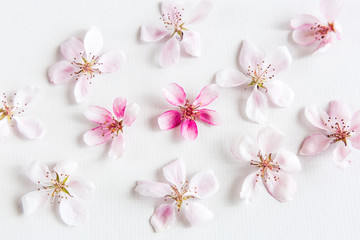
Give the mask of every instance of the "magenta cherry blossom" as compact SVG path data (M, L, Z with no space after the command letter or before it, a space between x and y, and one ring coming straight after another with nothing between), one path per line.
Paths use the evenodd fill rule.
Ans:
M200 35L199 33L188 29L188 24L195 24L203 21L210 11L212 7L211 1L206 0L202 0L188 16L185 15L186 13L184 6L180 2L172 1L165 1L161 3L161 19L163 23L159 26L158 24L152 25L143 25L141 28L141 35L140 37L143 42L157 42L166 37L167 40L160 53L160 57L159 62L161 67L165 68L177 63L180 57L180 46L182 46L187 53L194 57L199 57L201 53L201 46Z
M150 222L156 232L166 231L175 221L175 213L184 210L186 216L192 227L212 219L214 214L201 204L193 201L196 199L206 199L208 198L218 191L219 185L218 181L212 170L205 170L195 174L190 181L186 181L185 169L185 165L182 159L178 159L171 162L163 168L163 173L166 179L169 183L156 182L150 181L138 181L135 189L140 195L163 199L164 203L155 210L151 218Z
M109 73L117 71L122 65L125 59L124 53L120 51L114 51L101 55L100 54L103 44L103 39L99 29L94 27L88 30L84 38L84 42L74 37L62 44L60 48L62 54L65 59L58 62L51 67L48 72L49 78L52 83L57 85L62 84L70 80L76 80L76 83L74 91L75 98L78 103L87 102L91 96L91 89L90 85L95 76L104 73Z
M345 103L338 101L330 101L329 108L327 113L317 107L309 107L305 109L305 115L310 123L321 130L321 132L313 134L305 139L300 149L300 154L305 155L314 155L323 152L332 144L336 146L333 152L333 161L338 167L345 168L351 163L349 156L352 147L356 149L360 150L360 109L352 115L350 109Z
M221 119L218 113L213 110L205 108L201 108L208 105L218 97L219 93L216 85L212 84L208 85L202 89L200 93L197 97L192 103L187 99L185 91L182 87L175 83L171 83L163 88L163 90L166 100L171 104L179 108L176 110L172 110L164 112L158 119L158 123L161 130L168 130L173 128L181 124L181 133L184 138L191 141L196 139L198 132L196 121L200 120L209 124L216 126L221 124Z
M307 14L300 15L295 18L291 20L291 26L294 30L292 36L295 42L301 45L310 45L318 43L318 45L315 52L321 51L325 51L328 47L332 45L335 36L339 41L341 38L341 28L339 24L335 21L339 14L343 6L344 2L343 0L322 0L320 5L320 9L323 15L326 19L326 21L322 21L314 16Z
M73 172L77 169L78 165L76 162L69 161L59 162L51 172L48 167L40 163L35 161L30 166L27 171L27 174L31 181L37 185L37 190L26 194L22 198L23 211L25 215L30 215L42 207L49 202L52 204L59 204L59 211L61 219L63 220L65 224L72 226L78 225L84 223L89 214L87 204L87 200L91 198L94 190L94 185L90 182L85 181L78 177L73 175Z
M0 140L4 139L9 136L10 130L10 126L13 127L15 122L20 133L25 137L29 139L37 139L41 137L45 132L45 127L43 123L39 120L30 116L23 116L29 109L34 102L38 95L39 88L32 86L28 86L17 91L12 98L8 98L5 92L3 95L2 106L0 106Z
M285 46L279 47L271 54L266 56L252 43L248 41L244 41L238 60L241 68L241 72L233 69L225 69L216 73L216 80L218 85L225 88L244 85L253 89L247 101L246 108L246 114L250 120L260 123L265 121L267 117L268 103L269 98L272 102L272 103L280 107L288 107L292 102L294 98L294 93L288 85L276 79L278 73L287 69L292 64L292 58L288 50Z
M242 136L231 149L234 156L239 159L247 162L252 166L258 169L256 172L252 173L245 178L240 195L240 197L248 202L252 202L255 200L260 188L260 182L262 182L270 195L277 200L281 202L287 201L292 199L297 190L296 183L292 176L289 173L297 172L301 170L301 165L297 156L293 153L283 148L284 134L272 127L266 127L259 131L256 141L246 135Z
M119 97L115 99L113 105L113 109L114 115L110 112L104 108L97 106L89 106L85 113L85 117L89 120L97 124L98 126L88 131L84 134L83 139L86 144L91 146L103 144L111 140L112 141L109 153L109 157L114 158L120 158L123 154L125 150L125 144L123 136L125 126L130 127L137 117L140 111L140 107L135 103L126 106L128 100Z

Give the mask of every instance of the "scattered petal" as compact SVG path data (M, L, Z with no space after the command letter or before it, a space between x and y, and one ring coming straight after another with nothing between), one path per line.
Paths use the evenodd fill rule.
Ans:
M41 121L39 120L29 116L25 116L21 117L14 117L13 119L16 121L19 132L24 136L29 139L38 139L42 137L45 131L45 127Z

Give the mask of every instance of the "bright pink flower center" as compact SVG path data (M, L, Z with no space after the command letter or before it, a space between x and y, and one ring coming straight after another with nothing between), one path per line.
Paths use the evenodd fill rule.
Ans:
M78 70L72 74L69 75L74 76L75 76L76 80L83 75L85 75L87 79L91 79L91 78L95 77L96 74L101 74L101 71L99 70L99 66L103 64L98 62L99 57L89 54L89 58L86 58L85 53L80 53L81 57L80 61L75 56L71 64L75 66Z
M52 190L52 192L47 195L52 197L50 203L52 204L57 195L58 199L58 203L60 203L60 199L67 199L69 195L71 197L72 197L68 191L68 189L67 191L68 185L66 185L67 179L68 181L69 175L67 174L59 174L53 170L50 175L50 172L47 172L46 178L49 179L50 184L46 186L42 185L42 189L47 190ZM61 195L61 193L65 193L65 196ZM42 190L38 187L38 191ZM39 180L38 182L40 184L41 184ZM60 177L62 178L64 179L60 179ZM51 176L56 176L54 177Z
M255 166L260 168L260 173L265 182L269 179L267 172L267 170L276 171L277 173L280 169L278 162L274 162L274 161L272 158L272 153L268 154L262 155L260 151L257 153L258 160L252 160L250 161L250 165ZM280 178L274 175L274 180L276 181ZM259 176L259 174L256 175Z
M189 100L186 100L186 104L185 102L184 106L180 106L180 110L182 119L186 119L190 120L195 121L200 115L199 111L197 110L199 107L199 105L197 105L195 106L189 103Z
M166 28L174 32L173 33L171 36L172 37L176 34L178 34L181 41L183 38L183 30L187 30L184 26L185 22L182 21L182 13L184 10L183 8L179 10L175 7L174 6L173 13L168 12L167 14L163 13L161 18Z
M327 128L331 130L331 132L326 136L329 138L333 138L333 141L330 143L335 143L339 141L342 141L347 147L347 138L350 137L354 130L350 131L350 126L343 120L345 119L338 119L336 116L335 118L329 117L328 122L324 124Z
M114 137L118 136L119 132L123 133L123 126L124 128L123 121L121 120L117 120L113 117L110 121L106 121L105 123L100 124L102 129L105 130L103 134L103 136L107 133L109 133L113 135L112 137Z
M310 30L315 31L315 40L320 41L321 41L331 32L335 32L335 29L333 21L331 24L329 21L328 26L325 26L321 24L315 23L310 27Z
M180 189L179 189L175 186L171 186L172 190L172 192L168 195L165 196L164 201L167 201L167 199L175 200L176 202L176 206L178 207L178 211L180 211L180 209L184 201L195 197L191 196L185 196L186 193L191 192L191 190L189 190L189 185L188 181L185 181L185 183L181 183L182 185ZM197 193L197 187L195 187L195 193Z
M267 89L264 85L264 84L269 78L270 80L275 77L274 76L273 74L269 74L269 71L275 71L276 69L271 67L273 66L270 64L266 66L263 66L264 62L263 60L260 66L260 64L257 64L257 67L254 69L251 68L251 66L248 66L248 70L247 75L253 80L247 85L249 86L256 85L258 89L260 88L264 88L266 91L267 93Z

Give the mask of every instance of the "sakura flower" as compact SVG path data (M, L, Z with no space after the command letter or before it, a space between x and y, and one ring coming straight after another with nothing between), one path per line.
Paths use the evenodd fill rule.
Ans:
M341 38L341 28L339 24L335 21L337 18L343 6L344 2L343 0L322 0L320 5L320 9L323 15L326 19L326 21L322 21L314 16L307 14L300 15L291 20L291 26L294 30L292 36L295 42L301 45L310 45L318 43L318 45L315 52L321 51L325 51L333 42L335 36L339 41Z
M89 106L85 113L85 117L89 120L97 124L98 126L88 131L83 135L83 139L86 144L91 146L103 144L111 140L112 141L109 153L109 157L114 158L120 158L123 154L125 150L125 143L123 137L124 127L130 127L139 114L140 108L135 102L127 106L127 99L119 97L115 99L113 105L113 109L114 115L110 112L104 108L97 106Z
M94 188L93 184L83 180L78 177L73 176L73 172L77 169L78 165L76 162L69 161L59 162L51 172L48 167L36 161L32 163L28 169L27 174L31 181L33 182L38 186L36 191L30 192L24 195L22 199L23 210L25 215L30 215L42 207L49 202L52 204L59 204L59 211L61 219L63 220L65 224L72 226L78 225L84 223L89 214L86 200L91 198Z
M201 47L200 34L197 32L189 30L189 25L198 23L204 20L212 8L212 2L207 0L202 0L188 16L184 16L186 12L182 3L174 1L163 1L160 8L161 14L160 20L164 23L160 25L143 25L141 28L141 35L140 37L143 42L157 42L164 38L167 39L165 44L161 49L159 62L161 67L165 68L177 63L180 57L180 46L182 46L187 53L194 57L200 57L201 53Z
M333 161L338 167L345 168L350 165L351 161L348 157L350 155L352 147L360 150L360 109L352 115L350 109L345 103L338 101L330 101L329 108L327 113L317 107L309 107L305 109L305 115L308 121L317 128L319 128L321 131L310 136L305 139L300 149L300 154L305 155L314 155L325 151L332 143L336 146L333 152Z
M249 97L246 104L246 114L249 119L258 123L266 121L266 114L268 110L268 99L270 99L272 103L279 107L289 107L294 98L294 93L288 85L276 79L277 74L287 69L291 64L292 58L288 50L285 46L279 47L271 54L266 56L252 43L248 41L244 41L239 57L239 62L242 72L232 69L225 69L216 73L216 80L218 85L225 88L243 85L252 88L252 92Z
M9 134L10 130L10 126L15 126L14 123L15 122L18 129L21 134L25 137L29 139L38 139L44 134L45 130L43 123L39 120L30 116L23 116L37 97L39 89L32 86L28 86L17 91L12 98L8 98L5 92L3 95L2 106L0 106L0 140L5 139Z
M150 181L138 181L135 189L140 195L163 199L164 204L160 205L154 212L151 218L150 223L156 232L161 232L167 230L174 222L176 217L175 213L184 210L186 217L192 226L198 225L213 218L213 213L201 204L193 201L196 199L206 199L208 198L218 191L219 186L218 181L212 170L208 170L202 171L194 175L192 179L188 182L185 178L185 165L182 159L178 159L171 162L163 168L163 173L166 179L169 183L156 182Z
M258 170L252 173L245 178L240 195L240 197L248 202L252 202L255 200L260 188L260 182L262 182L270 195L277 200L281 202L287 201L292 199L297 189L296 183L292 176L289 173L297 172L301 170L301 165L297 156L288 150L283 148L284 134L272 127L265 127L258 132L257 141L245 135L238 140L231 150L234 156L239 159L247 162L252 166L257 168Z
M192 103L187 99L186 94L181 86L175 83L171 83L162 89L164 93L166 100L171 104L179 108L176 110L172 110L164 112L158 119L158 123L161 130L168 130L173 128L181 124L181 133L184 138L191 141L196 139L198 132L196 121L200 120L214 126L221 125L221 119L218 113L213 110L205 108L201 108L208 105L218 97L219 93L216 85L212 84L208 85L202 89L200 93L197 97Z
M78 103L86 102L91 98L91 90L90 85L95 76L104 73L109 73L117 71L122 65L125 59L124 53L120 51L114 51L106 53L102 55L100 54L103 44L103 39L99 29L94 27L93 27L85 33L84 42L74 37L62 44L60 48L62 54L65 59L56 63L49 69L48 74L51 83L58 85L58 84L62 84L70 80L76 80L74 92L75 98Z

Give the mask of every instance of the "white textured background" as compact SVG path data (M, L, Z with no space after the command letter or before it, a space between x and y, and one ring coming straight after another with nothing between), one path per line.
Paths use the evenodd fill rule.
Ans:
M360 1L347 1L339 19L344 29L343 40L337 43L328 53L309 57L305 49L294 45L290 38L289 23L292 17L302 13L318 13L319 0L252 0L227 0L217 1L212 12L204 22L191 28L200 32L202 39L202 56L198 59L184 57L176 67L161 70L154 61L154 56L161 46L157 44L143 44L138 41L139 28L141 24L158 21L158 0L122 0L100 1L89 0L77 1L73 0L51 1L18 0L3 2L0 11L1 32L0 45L0 67L1 91L9 93L29 84L40 86L42 90L42 101L30 112L44 121L48 129L44 138L38 141L23 140L15 131L0 146L0 239L78 239L288 239L358 239L360 232L360 191L358 185L360 181L360 151L353 154L353 163L348 170L340 170L333 165L330 151L314 157L300 157L304 170L295 176L298 184L298 193L293 201L283 204L277 202L264 191L254 204L246 204L238 198L243 178L254 169L248 165L237 162L229 152L229 142L245 132L254 137L262 126L244 119L244 92L239 88L223 90L219 98L210 106L223 116L224 124L218 128L199 123L199 138L194 142L186 142L181 139L179 129L163 132L158 129L156 119L162 112L171 108L162 95L161 89L166 83L176 82L183 86L189 97L195 97L203 86L214 81L214 75L218 70L228 67L236 68L240 42L245 39L251 40L267 53L279 45L287 45L294 58L292 68L278 77L286 82L296 91L296 99L289 109L271 108L269 122L287 134L287 147L296 153L302 140L314 130L304 119L303 112L304 107L313 104L326 108L329 101L335 99L346 101L354 111L360 108L359 83L359 17ZM127 152L121 160L111 160L106 157L108 146L87 147L82 141L82 133L94 126L82 116L87 104L77 105L72 99L73 84L58 86L50 85L47 78L47 68L60 59L59 45L72 36L83 37L87 29L94 25L101 29L104 39L104 51L120 48L127 54L127 62L119 72L98 77L94 82L95 94L90 103L110 108L114 98L120 96L127 97L130 102L137 102L141 107L141 115L127 132ZM188 227L187 222L179 219L171 229L161 234L155 234L148 221L158 203L153 199L137 196L133 190L137 179L160 180L158 173L165 164L181 155L185 160L189 176L203 169L213 168L220 182L220 190L216 195L203 203L215 213L215 219L197 228ZM80 162L78 174L92 181L96 186L96 193L91 203L91 217L86 224L75 228L64 226L55 209L48 207L29 217L24 217L21 213L20 198L35 187L24 177L24 170L34 159L50 165L65 159L71 159Z

